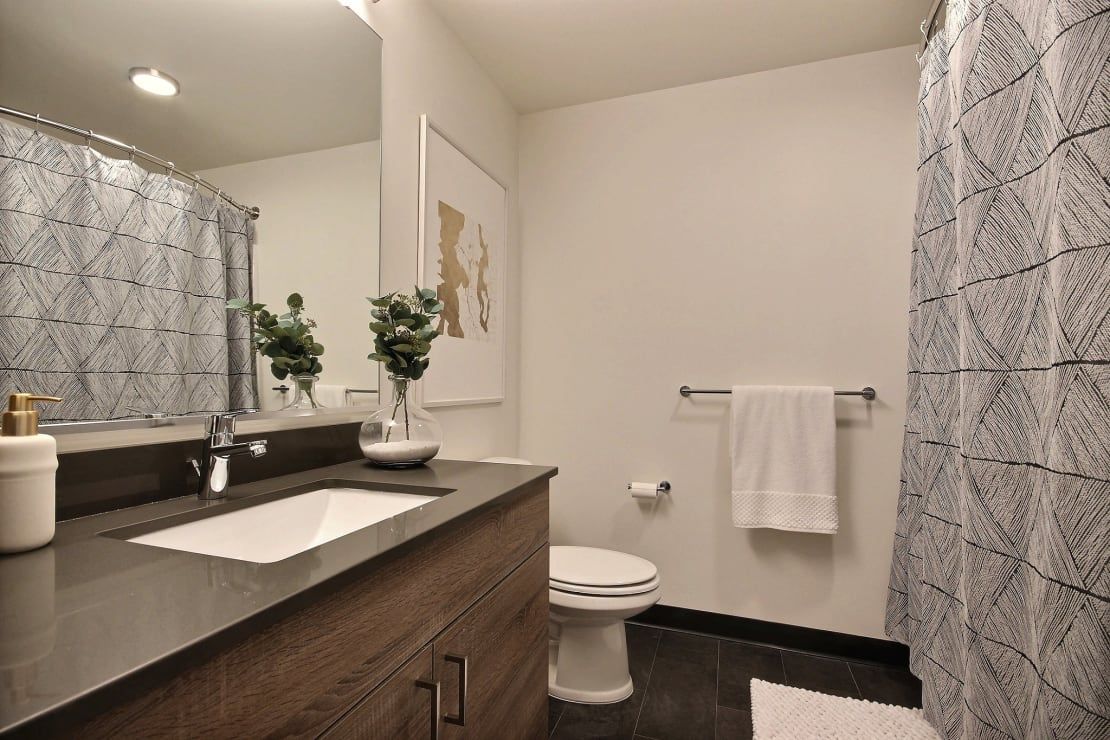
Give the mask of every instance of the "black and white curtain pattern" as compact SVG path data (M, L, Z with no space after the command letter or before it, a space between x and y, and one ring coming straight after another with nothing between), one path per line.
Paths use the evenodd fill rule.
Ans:
M0 395L18 391L50 394L65 398L64 403L42 406L45 420L100 420L133 417L144 412L197 413L256 406L248 321L225 310L227 298L248 295L253 224L245 215L174 179L16 124L0 124Z
M909 392L902 481L886 622L887 634L911 646L911 668L923 681L925 715L945 738L1110 738L1110 262L1110 0L967 0L948 3L947 28L932 40L922 60L919 102L919 166L910 317Z

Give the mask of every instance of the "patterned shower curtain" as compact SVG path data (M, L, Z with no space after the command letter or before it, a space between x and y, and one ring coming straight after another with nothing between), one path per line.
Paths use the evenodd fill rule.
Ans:
M909 393L902 480L886 624L887 633L911 647L911 669L922 679L925 714L945 738L1110 738L1110 230L1110 0L951 0L945 28L924 53L919 99L919 169L910 320Z
M248 321L225 310L226 298L248 295L253 224L246 216L172 178L21 126L0 122L0 395L22 390L64 397L63 404L43 404L42 413L45 420L98 420L134 417L148 411L187 414L256 406Z

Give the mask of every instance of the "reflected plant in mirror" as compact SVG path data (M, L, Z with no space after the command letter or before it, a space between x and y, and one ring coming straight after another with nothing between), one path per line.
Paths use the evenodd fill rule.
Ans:
M394 292L379 298L368 298L372 306L370 328L374 335L374 351L367 358L382 364L389 373L393 394L390 403L385 404L364 423L360 431L360 445L364 455L372 462L383 467L398 468L418 466L434 457L441 447L442 433L438 422L412 398L414 383L422 378L430 363L428 357L433 341L439 334L432 324L444 307L433 290L416 287L412 294Z
M271 372L279 381L291 377L295 387L295 394L292 402L284 409L301 408L308 409L323 408L316 398L315 385L324 367L318 358L324 354L325 347L314 339L311 330L317 328L317 323L309 318L301 318L304 307L303 297L297 292L287 297L288 312L278 315L266 310L265 304L251 302L242 298L231 299L227 303L228 308L249 319L251 323L251 347L257 354L271 359Z

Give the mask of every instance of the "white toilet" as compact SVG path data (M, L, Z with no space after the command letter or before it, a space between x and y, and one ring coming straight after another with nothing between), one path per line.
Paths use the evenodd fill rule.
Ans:
M623 701L634 692L629 670L624 620L641 613L659 601L660 581L656 566L648 560L621 552L589 547L551 546L549 576L550 627L549 662L549 694L555 698L578 703L601 704ZM529 465L529 461L517 458L494 457L481 462Z
M641 613L660 599L660 580L655 565L645 559L615 551L586 547L552 546L550 550L549 598L550 602L549 695L572 702L599 704L617 702L630 697L633 687L629 669L624 620Z

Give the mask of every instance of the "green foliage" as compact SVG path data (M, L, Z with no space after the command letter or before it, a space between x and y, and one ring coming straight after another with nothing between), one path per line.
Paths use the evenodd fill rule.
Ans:
M249 318L252 326L251 343L252 349L263 356L271 359L271 372L280 381L291 375L306 374L318 375L324 369L318 358L324 354L324 348L309 332L318 326L313 319L302 319L301 315L305 302L300 294L294 293L287 298L288 313L278 315L266 310L265 304L251 302L240 298L232 299L227 302L227 308Z
M443 309L443 304L437 300L435 290L416 288L412 295L394 292L379 298L368 298L372 307L369 328L374 334L374 352L367 358L383 364L390 375L416 380L420 379L430 364L426 356L431 348L431 343L439 334L432 326L433 320Z

